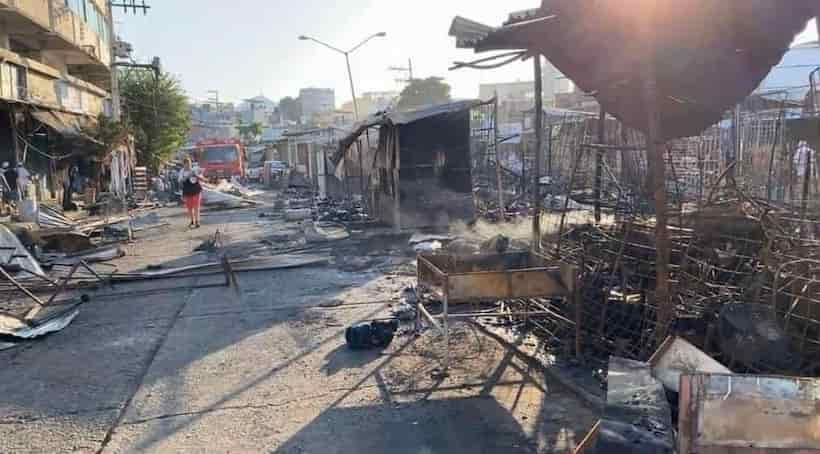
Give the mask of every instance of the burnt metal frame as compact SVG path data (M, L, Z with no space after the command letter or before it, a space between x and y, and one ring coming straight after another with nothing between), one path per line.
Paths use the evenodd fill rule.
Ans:
M419 254L417 258L417 292L419 296L414 330L419 333L424 327L425 320L445 338L444 370L449 369L451 356L450 321L459 319L524 317L526 321L530 316L545 316L562 317L554 311L546 310L528 310L529 303L525 310L516 312L485 312L451 313L451 305L475 302L500 301L513 299L550 298L568 298L576 305L576 315L580 316L579 306L581 302L578 293L578 270L575 266L562 262L551 262L546 257L534 252L527 252L546 263L553 263L553 266L533 267L498 271L460 272L448 273L433 263L429 255ZM505 288L496 288L495 294L476 295L454 293L456 289L451 282L452 278L492 280L504 283ZM426 277L433 276L440 281L442 309L442 314L434 315L425 307L422 290L434 291L437 285ZM576 355L581 356L580 319L565 321L576 326ZM516 287L513 282L515 278L535 285L522 287L538 289L531 292L516 292ZM458 261L459 257L451 256Z

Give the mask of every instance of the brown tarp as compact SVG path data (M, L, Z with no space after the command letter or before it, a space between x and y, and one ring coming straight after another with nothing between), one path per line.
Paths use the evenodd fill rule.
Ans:
M727 109L737 104L756 89L770 71L781 59L794 39L818 11L817 0L544 0L535 17L513 18L503 27L491 28L457 17L450 34L458 38L459 47L474 48L478 52L508 49L525 49L541 53L583 91L594 94L603 107L629 127L645 131L647 117L641 97L642 78L649 47L656 50L656 73L661 100L660 104L662 136L667 139L694 135L718 121ZM656 9L651 38L643 35L645 13L650 2ZM648 47L646 39L654 39L654 44Z

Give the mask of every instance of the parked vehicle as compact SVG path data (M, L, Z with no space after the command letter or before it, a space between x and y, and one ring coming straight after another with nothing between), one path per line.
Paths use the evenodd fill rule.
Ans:
M260 182L262 178L264 168L258 167L254 167L256 168L251 168L247 169L246 173L246 177L247 181L254 182Z

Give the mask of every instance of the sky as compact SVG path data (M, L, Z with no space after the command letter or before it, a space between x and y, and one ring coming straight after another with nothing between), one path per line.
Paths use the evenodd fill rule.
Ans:
M401 84L394 80L405 75L387 70L391 66L406 66L408 59L413 59L414 77L442 76L453 88L453 96L457 98L477 97L480 83L532 80L532 63L517 63L501 69L485 71L466 69L448 71L453 61L476 58L473 52L455 49L455 40L447 35L452 19L457 14L490 25L500 25L511 11L538 7L540 0L483 1L479 0L416 0L408 1L360 0L147 0L152 7L147 15L117 12L115 19L116 34L133 45L135 58L149 63L153 56L160 56L164 69L179 77L189 97L196 101L208 99L210 90L218 90L221 102L235 102L262 94L274 100L287 96L297 96L300 88L309 87L335 88L338 105L351 99L344 57L312 42L298 40L298 35L309 35L341 49L350 49L366 37L378 32L387 32L387 37L374 39L350 57L357 93L401 89ZM801 42L818 39L813 24L796 41Z

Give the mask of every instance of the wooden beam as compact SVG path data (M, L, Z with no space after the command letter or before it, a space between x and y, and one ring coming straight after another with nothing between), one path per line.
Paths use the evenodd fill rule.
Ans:
M658 90L656 69L657 59L654 34L655 29L656 0L645 1L644 41L647 47L645 55L648 57L644 60L643 101L647 117L647 155L650 173L651 191L653 197L656 217L656 276L655 303L657 308L655 333L657 344L663 343L667 336L667 331L673 316L673 306L670 296L669 269L671 253L668 227L665 156L665 144L662 138L661 123L659 106L660 98Z
M602 193L603 171L603 166L604 152L599 149L596 152L596 161L594 187L594 216L596 224L600 224L602 219L602 206L601 201ZM597 140L598 144L605 145L606 137L606 113L602 105L600 108L597 126Z
M535 140L535 155L533 175L533 205L535 209L533 220L533 232L532 247L535 252L541 252L541 217L543 209L543 199L540 188L541 171L541 165L544 160L543 151L543 90L541 60L541 55L538 53L534 55L535 95L535 116L534 120ZM522 170L525 165L525 161L522 161ZM525 142L522 135L522 147Z
M503 223L505 219L506 212L505 201L503 193L503 183L501 163L501 158L499 148L498 108L498 94L496 91L493 107L493 143L496 165L496 179L498 195L497 194L498 199L499 221Z

